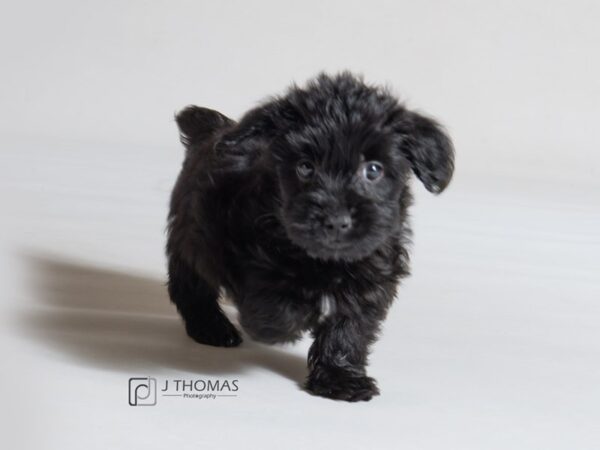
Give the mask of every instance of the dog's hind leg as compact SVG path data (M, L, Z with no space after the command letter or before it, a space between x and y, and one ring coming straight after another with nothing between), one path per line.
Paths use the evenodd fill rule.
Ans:
M171 299L176 306L184 321L187 333L191 338L200 343L213 346L230 347L239 345L242 341L238 331L230 322L221 309L218 303L219 292L183 260L174 255L169 256L169 273L168 290Z

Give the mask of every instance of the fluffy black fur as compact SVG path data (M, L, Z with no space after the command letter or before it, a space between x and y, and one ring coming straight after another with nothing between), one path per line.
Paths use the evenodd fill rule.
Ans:
M411 199L408 180L413 171L430 191L438 194L449 184L453 170L453 147L448 137L435 121L406 109L387 90L369 85L347 72L334 76L321 75L302 88L292 86L284 96L274 98L245 114L238 123L215 111L195 106L186 107L176 118L187 154L172 196L168 226L169 294L184 320L188 334L199 343L227 347L241 344L240 334L223 313L217 300L223 290L239 309L241 326L251 338L268 343L291 342L309 330L315 339L308 356L309 375L305 387L312 394L351 401L368 400L379 392L374 379L366 375L367 355L396 292L399 279L408 274L407 240L410 233L406 218Z

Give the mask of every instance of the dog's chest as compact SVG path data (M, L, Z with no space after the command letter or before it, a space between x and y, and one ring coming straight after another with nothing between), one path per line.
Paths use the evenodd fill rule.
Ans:
M335 299L332 295L328 294L322 294L319 303L319 314L318 321L321 322L325 321L329 317L335 313L336 305Z

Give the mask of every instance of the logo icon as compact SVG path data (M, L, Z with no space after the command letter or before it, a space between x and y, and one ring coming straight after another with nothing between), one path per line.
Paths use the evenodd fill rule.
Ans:
M155 378L149 377L143 378L129 378L129 405L134 406L151 406L156 405L157 399L157 382Z

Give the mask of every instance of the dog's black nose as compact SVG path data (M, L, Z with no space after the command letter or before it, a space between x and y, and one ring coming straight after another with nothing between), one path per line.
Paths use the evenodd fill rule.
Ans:
M348 232L352 227L352 220L349 214L342 214L334 216L330 216L325 219L325 226L327 230L331 232L335 232L341 234Z

